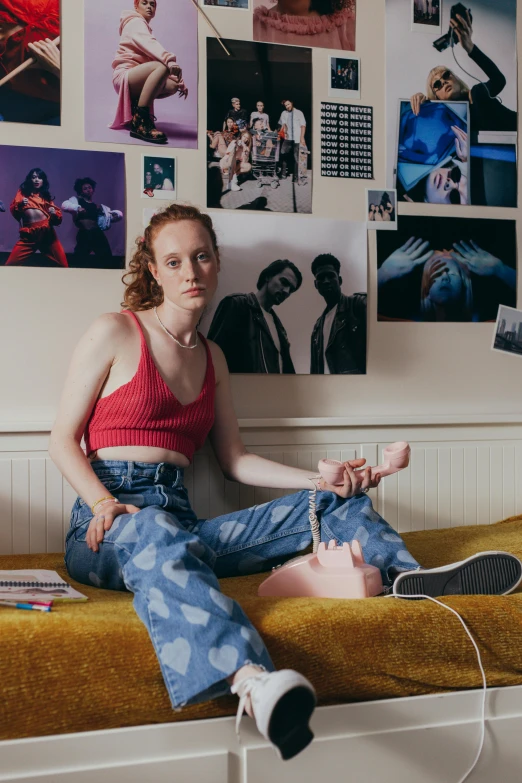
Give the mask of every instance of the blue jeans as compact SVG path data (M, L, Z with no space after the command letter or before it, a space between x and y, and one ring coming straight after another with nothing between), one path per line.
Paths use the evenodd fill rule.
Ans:
M268 570L308 547L312 541L308 514L309 492L304 490L254 507L207 520L198 520L191 507L183 481L183 470L170 464L117 461L96 461L91 465L104 486L123 503L136 505L141 511L117 517L95 553L86 545L86 535L92 516L91 508L79 497L74 504L66 544L65 562L70 576L81 583L114 590L130 590L134 595L134 608L147 629L156 652L172 705L175 709L229 693L228 677L247 663L260 664L270 671L275 669L263 641L238 604L220 591L218 579ZM398 571L419 568L400 537L373 509L370 499L364 493L346 501L329 491L317 495L317 515L321 523L321 540L351 541L354 537L360 541L366 560L380 568L385 585L390 585Z

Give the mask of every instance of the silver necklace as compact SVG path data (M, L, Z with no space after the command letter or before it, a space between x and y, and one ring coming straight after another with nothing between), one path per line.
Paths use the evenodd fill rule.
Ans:
M162 322L157 312L157 307L154 307L154 312L157 319L160 325L167 335L176 342L179 347L186 349L193 349L197 347L198 343L198 336L196 330L196 339L194 345L185 345L180 342L165 326Z

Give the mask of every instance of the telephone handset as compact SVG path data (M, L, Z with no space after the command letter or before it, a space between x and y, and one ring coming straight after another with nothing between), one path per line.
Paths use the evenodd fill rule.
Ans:
M404 441L400 441L391 444L383 449L384 463L371 468L372 480L379 474L383 477L399 471L408 466L410 457L410 447L408 443ZM343 463L337 460L329 459L323 459L319 461L318 470L325 481L333 485L339 485L343 483L344 468ZM363 472L368 468L365 466L356 470L355 472Z

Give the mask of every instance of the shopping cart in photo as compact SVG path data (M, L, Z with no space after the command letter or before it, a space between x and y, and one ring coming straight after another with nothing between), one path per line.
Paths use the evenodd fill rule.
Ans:
M280 142L277 132L265 131L258 135L254 134L252 138L252 173L257 182L258 187L265 185L269 185L274 189L278 187L280 183L277 171L277 166L279 161L280 147Z

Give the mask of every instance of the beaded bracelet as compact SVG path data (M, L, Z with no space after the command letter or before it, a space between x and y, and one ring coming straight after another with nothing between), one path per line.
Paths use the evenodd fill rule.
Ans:
M95 503L91 505L91 511L94 516L95 511L94 510L98 505L104 502L111 501L118 502L117 498L116 498L112 496L105 496L96 501Z

